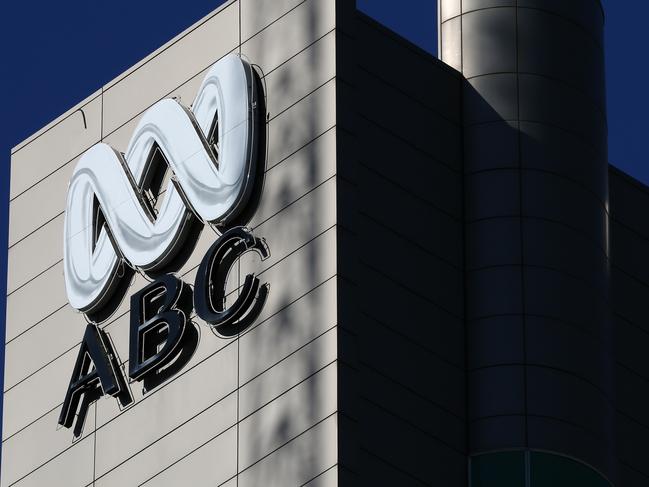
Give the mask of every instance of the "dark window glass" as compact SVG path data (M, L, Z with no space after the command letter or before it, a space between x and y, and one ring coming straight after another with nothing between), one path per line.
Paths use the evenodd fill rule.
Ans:
M546 453L532 452L530 461L531 479L531 487L610 487L610 484L596 472L587 466L568 458Z
M525 452L507 452L488 454L476 456L471 458L471 487L525 487Z

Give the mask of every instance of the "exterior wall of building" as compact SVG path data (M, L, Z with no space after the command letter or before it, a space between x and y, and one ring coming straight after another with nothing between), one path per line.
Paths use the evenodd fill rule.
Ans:
M460 74L363 15L350 12L339 23L338 182L339 347L340 459L341 485L467 485L466 430L462 159L461 82Z
M615 369L616 375L617 445L619 462L618 469L618 485L622 487L639 487L649 484L649 469L646 446L649 439L649 363L647 351L649 347L649 263L649 221L647 217L649 210L649 188L612 167L610 171L611 225L611 298L612 316L615 332L616 358Z
M601 47L601 13L595 0L570 3L546 0L441 1L443 64L355 10L353 0L231 0L12 150L6 349L1 486L226 486L440 485L477 487L607 485L600 471L623 487L646 486L649 475L645 453L649 427L649 329L647 323L649 225L645 223L649 189L606 165L603 87L597 50ZM111 396L92 404L80 438L56 424L87 320L68 305L63 279L63 214L69 177L83 152L101 140L123 151L144 111L162 98L176 97L189 106L209 66L233 51L255 64L265 87L267 115L267 162L261 199L249 226L269 243L271 258L243 257L229 281L232 301L244 276L253 271L270 284L270 297L256 323L235 339L218 338L194 315L202 333L196 353L179 374L146 394L133 382L134 403L122 411ZM129 299L102 325L126 368L129 343ZM192 285L200 261L217 235L208 226L178 276ZM557 58L560 34L541 51L530 47L540 24L576 41ZM533 25L515 41L521 52L507 54L507 33L520 32L519 21ZM582 41L597 52L572 66ZM149 282L137 275L126 298ZM517 17L514 5L531 10ZM487 57L484 46L502 55Z
M336 485L337 473L336 158L335 2L325 0L234 0L215 11L13 150L10 214L10 234L2 462L2 486L228 485ZM178 97L189 106L208 67L229 52L239 52L259 68L266 89L268 117L268 153L264 192L250 226L268 241L272 257L263 262L242 259L238 272L239 280L254 268L271 286L270 296L257 323L240 337L228 340L216 337L195 317L202 330L199 347L188 365L171 380L143 396L138 382L130 386L136 402L122 412L113 398L104 397L91 406L81 438L73 442L72 431L57 426L57 419L87 321L69 306L65 295L62 266L63 214L68 180L81 154L100 139L123 151L143 111L164 97ZM102 327L108 332L123 363L128 359L128 298ZM205 227L195 251L178 274L192 285L198 263L217 235ZM128 294L143 288L147 280L136 276ZM231 280L233 297L238 284L236 275Z

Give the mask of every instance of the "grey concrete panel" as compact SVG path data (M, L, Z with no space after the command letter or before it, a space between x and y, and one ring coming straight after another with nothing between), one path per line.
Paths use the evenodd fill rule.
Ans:
M60 262L44 272L37 278L15 291L7 297L6 334L6 340L10 341L29 328L64 306L67 300L63 283L63 266ZM39 296L39 306L34 306L34 296Z
M339 466L334 466L315 477L314 479L304 484L304 487L335 487L339 486Z
M73 312L69 307L65 307L47 319L41 324L35 326L13 340L5 346L5 356L8 365L5 369L4 391L6 391L28 376L78 345L82 339L87 323L83 316Z
M471 399L468 414L470 421L486 417L520 415L525 414L525 368L519 365L504 365L502 366L495 366L474 370L468 372L468 388Z
M236 428L232 427L177 462L171 465L151 479L139 485L150 487L158 486L162 487L188 485L199 487L203 486L208 487L219 485L225 480L236 474L236 449L237 433ZM107 486L116 484L103 484Z
M191 77L203 70L236 47L239 41L239 22L238 3L230 4L201 24L196 26L158 52L151 56L124 76L106 86L103 95L104 104L103 111L103 131L109 133L145 109Z
M157 98L152 98L148 100L148 104L129 119L122 120L120 124L105 133L103 141L110 144L115 148L123 152L125 152L135 129L145 111L158 101L165 98L175 98L186 107L189 107L193 101L202 82L210 67L207 66L177 86L174 86L170 91L159 93Z
M53 174L11 201L9 208L9 246L11 246L60 214L64 210L66 198L67 184L77 160L75 159L64 166ZM28 274L34 274L30 271L24 271Z
M291 388L247 417L242 418L239 427L239 467L242 471L249 467L302 433L307 431L321 421L335 413L337 406L337 383L337 367L334 363ZM316 455L319 449L304 452L305 455ZM249 397L258 394L254 390L248 389Z
M490 268L468 272L466 278L467 288L467 319L471 320L501 315L521 314L523 312L522 301L521 268L516 266L504 266L502 267Z
M526 418L522 415L514 415L480 419L476 421L471 422L469 429L470 435L470 453L474 454L506 449L525 448L526 444L525 422Z
M522 8L518 14L518 31L519 71L527 73L536 73L563 81L586 94L600 110L605 111L606 105L604 79L604 59L601 46L595 43L589 32L576 28L573 21L538 10ZM547 36L548 31L554 34Z
M69 449L74 448L84 440L84 444L94 442L94 406L90 411L86 419L84 434L74 442L69 430L64 429L57 425L59 410L54 410L46 414L28 427L14 435L4 440L2 447L2 485L9 485L37 470L51 461L56 461L56 457ZM86 465L79 465L79 469L85 470ZM91 456L91 467L93 461Z
M335 259L335 229L331 229L277 264L260 273L259 277L261 281L270 283L271 287L268 300L256 323L261 323L268 318L273 317L280 311L284 310L298 300L307 298L312 305L318 300L323 299L322 305L324 305L330 297L320 295L306 296L312 291L329 279L334 276L336 268ZM242 270L242 275L248 272ZM322 313L324 319L326 314Z
M75 487L83 487L92 482L93 476L93 457L94 447L92 437L88 437L75 444L74 447L67 450L26 477L11 485L22 487L41 487L44 485L50 485L53 479L65 479L66 486ZM3 486L8 486L4 477L1 482Z
M332 329L279 362L274 364L269 364L269 368L261 374L246 382L240 379L239 400L239 418L246 418L254 414L268 404L295 388L300 388L303 383L307 383L311 377L331 368L336 369L336 365L332 363L337 359L337 337L336 330ZM304 392L296 394L303 396L305 406L315 399ZM241 355L240 359L241 363L253 361L250 357ZM328 393L333 396L337 396L332 392L338 388L333 383L333 387ZM327 372L335 375L335 372Z
M7 286L7 293L12 292L29 281L61 259L63 254L63 223L64 215L61 214L22 240L10 247L8 253Z
M471 78L465 82L463 113L463 123L467 126L477 124L507 120L516 120L518 115L518 92L517 77L515 73L499 73L485 75Z
M257 487L261 485L269 487L285 487L289 485L301 485L311 480L337 463L337 415L334 414L291 440L250 467L240 473L238 482L240 487Z
M519 137L516 129L517 123L503 121L467 127L464 133L465 139L465 159L464 170L468 173L492 169L509 168L519 168Z
M456 17L443 23L440 27L441 31L441 37L439 49L441 59L447 64L458 71L462 71L462 21L461 17Z
M236 421L237 396L233 393L197 415L179 428L171 431L157 442L153 443L110 471L96 478L95 485L99 487L109 487L117 485L184 485L189 482L193 485L200 485L202 478L212 486L236 473L236 426L231 426Z
M515 218L490 218L469 223L466 227L467 236L466 249L466 269L471 270L492 266L511 265L522 265L521 248L521 226L520 219Z
M609 189L608 178L608 171L594 171L593 167L606 167L606 153L595 152L587 142L560 128L538 123L521 122L520 142L521 160L522 167L532 169L538 169L555 173L566 177L582 185L602 201L606 201Z
M237 486L237 482L238 480L236 476L221 484L220 483L218 487L235 487Z
M257 398L264 397L270 400L318 370L336 358L336 332L333 328L334 323L327 319L327 314L332 314L335 309L335 296L326 296L335 291L335 279L324 284L259 326L242 336L239 344L240 350L239 381L240 385L247 384L241 389L240 410L244 416L263 404ZM312 309L309 304L314 304L312 324L307 321L307 311ZM300 313L305 313L305 317L297 322L293 321L300 318ZM332 311L326 312L326 306L331 306Z
M525 362L525 324L522 316L499 316L472 321L467 324L468 329L467 338L467 365L468 369L474 369Z
M171 430L179 427L199 413L213 405L237 389L237 346L228 346L209 359L190 369L158 389L140 398L124 413L105 423L107 415L105 404L114 400L108 399L98 402L97 409L98 420L96 466L96 474L100 476L160 438ZM229 408L229 418L224 418L222 423L215 425L214 435L236 422L235 409ZM132 389L138 388L138 384L132 384ZM126 445L122 439L130 438ZM133 431L137 431L137 436L129 433ZM194 447L198 447L200 443L196 442Z
M78 350L72 349L46 367L35 373L5 394L3 402L3 439L7 438L53 409L57 409L62 404L77 355ZM34 400L36 396L38 400Z
M77 110L69 114L12 154L11 159L11 180L10 199L14 198L51 174L77 156L93 144L100 140L101 116L101 97L96 93ZM84 115L86 124L84 128Z
M335 28L335 2L319 0L306 0L250 39L242 44L241 53L253 63L259 66L263 73L267 74L280 65L330 31ZM282 10L281 3L275 6L271 6L272 0L264 0L260 7L246 13L242 11L242 16L251 17L264 8ZM327 52L321 51L318 55L324 57L335 57L335 51ZM325 63L324 59L313 59L314 66L320 63ZM274 49L267 49L271 44Z
M261 261L251 254L244 256L241 260L241 275L244 276L251 271L260 272L272 266L297 250L335 225L335 179L329 179L328 181L306 195L286 207L280 214L253 227L256 235L266 238L271 253L268 259ZM319 259L320 255L313 255L314 259Z
M467 175L466 180L466 221L472 221L489 218L500 217L512 217L521 215L520 177L518 171L507 169L499 169Z
M326 229L330 227L325 217L320 221L314 221L310 224L304 226L302 221L282 221L295 231L292 235L299 235L306 238L296 245L295 240L288 233L283 236L278 235L272 239L270 225L274 222L270 220L256 229L257 235L271 235L267 240L272 252L273 245L278 258L271 256L267 261L259 261L259 259L249 259L245 255L241 260L241 275L245 275L251 272L260 272L261 270L275 268L271 263L287 260L291 266L304 265L300 272L295 266L292 270L295 274L307 274L307 279L319 274L319 270L329 269L329 261L335 257L335 248L320 247L321 242L330 238L329 233L335 233L335 228ZM315 218L315 208L331 209L335 215L335 207L331 204L335 195L335 181L331 180L330 182L322 186L300 205L294 207L296 214L304 218ZM314 285L322 281L313 281ZM308 239L313 239L307 246ZM297 275L293 276L297 283ZM268 224L268 230L263 226ZM315 238L322 232L320 236Z
M336 110L335 106L336 84L334 79L306 97L298 103L269 121L268 130L268 144L267 165L269 169L286 158L302 147L306 145L319 135L336 125Z
M264 76L267 104L266 109L271 118L285 110L331 79L335 76L335 32L330 32L315 42L268 73Z
M304 1L305 0L241 0L241 38L245 41L278 20Z
M308 198L317 198L310 205L322 204L324 195L319 185L327 186L325 190L335 182L331 178L335 175L336 167L336 130L332 129L319 137L306 146L290 156L281 163L272 167L265 175L264 188L258 209L249 225L256 227L284 211L293 211L290 206L295 205L299 207L298 200L303 197ZM330 214L335 207L334 201L330 199L330 205L323 208L328 210L325 215L319 216L319 220L329 220ZM285 224L301 225L305 227L309 226L309 222L301 221L285 222ZM317 212L317 206L311 206L305 209L315 216ZM313 191L314 195L308 196Z
M239 344L241 357L239 375L241 383L247 382L265 370L298 350L303 346L323 333L336 323L336 280L332 279L317 287L285 308L265 321L242 335Z
M462 16L462 51L463 73L466 78L492 73L516 72L516 10L512 8L496 8L476 11Z

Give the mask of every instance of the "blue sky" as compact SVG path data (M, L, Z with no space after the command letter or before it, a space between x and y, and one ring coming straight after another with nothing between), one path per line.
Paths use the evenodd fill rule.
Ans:
M13 1L3 4L4 24L0 30L3 53L2 81L3 91L2 129L0 133L0 243L6 249L7 235L7 208L10 148L78 102L181 31L221 4L220 0L191 0L182 2L169 0L113 0L107 3L94 0L55 2L41 0L36 2ZM649 16L649 2L631 2L616 0L605 0L606 19L606 42L610 161L644 183L649 185L649 118L649 90L647 86L649 70L645 49L648 44L647 23ZM359 7L391 28L431 52L436 50L436 6L434 0L358 0ZM6 275L6 254L0 251L0 274ZM0 297L5 295L5 279L0 279ZM4 336L4 320L0 319L0 333ZM0 359L4 362L4 352L0 348Z

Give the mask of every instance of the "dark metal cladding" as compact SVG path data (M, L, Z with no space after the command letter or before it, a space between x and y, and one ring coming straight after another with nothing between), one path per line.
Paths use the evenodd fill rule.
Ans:
M440 56L464 75L464 110L466 263L470 455L506 449L527 448L554 452L581 460L610 479L615 479L612 338L609 310L608 178L603 33L604 16L600 4L594 0L440 0Z

